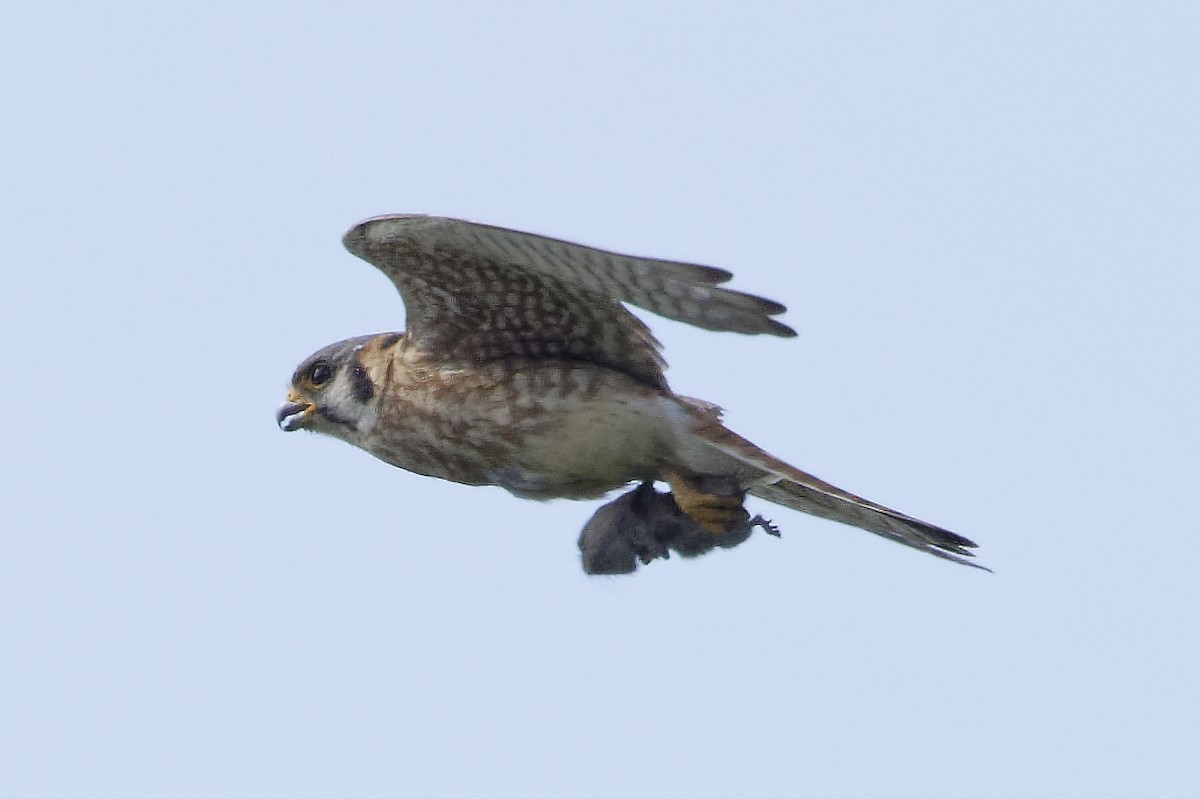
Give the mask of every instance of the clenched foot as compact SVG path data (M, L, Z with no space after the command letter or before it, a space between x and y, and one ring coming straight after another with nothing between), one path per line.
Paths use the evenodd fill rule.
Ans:
M675 502L681 511L697 523L701 529L714 535L723 535L748 521L749 515L743 506L745 495L733 478L716 475L688 478L677 472L669 471L664 474L664 478L669 485Z

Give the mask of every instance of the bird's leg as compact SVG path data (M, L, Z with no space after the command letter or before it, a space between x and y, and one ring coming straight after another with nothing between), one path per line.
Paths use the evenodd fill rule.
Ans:
M756 515L748 521L750 528L756 527L761 527L765 533L778 538L782 536L778 525L760 515Z
M708 475L689 478L672 470L667 470L662 477L670 486L673 498L680 510L694 521L702 530L715 535L724 535L749 519L749 515L743 507L745 495L734 478L720 475Z

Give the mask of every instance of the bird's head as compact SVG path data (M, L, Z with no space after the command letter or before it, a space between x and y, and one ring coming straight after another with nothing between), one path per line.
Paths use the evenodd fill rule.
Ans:
M286 400L276 413L277 424L284 431L303 429L324 433L353 442L360 435L370 432L375 422L382 385L387 368L383 343L395 342L396 334L379 334L350 339L327 346L307 358L294 372Z

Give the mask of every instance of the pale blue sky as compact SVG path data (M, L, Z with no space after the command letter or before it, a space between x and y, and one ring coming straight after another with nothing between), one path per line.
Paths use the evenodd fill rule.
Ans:
M456 4L212 2L181 4L9 4L0 36L0 332L8 346L0 468L0 795L37 797L844 796L933 797L1194 796L1200 784L1197 607L1200 356L1200 11L1191 3ZM847 488L974 537L995 576L953 566L858 531L763 505L784 531L693 562L658 562L629 578L587 579L579 569L574 538L596 503L534 503L405 474L335 441L277 431L272 417L294 365L317 347L353 335L403 327L402 306L384 278L340 249L340 233L360 218L393 211L452 214L640 254L712 263L735 271L735 286L786 302L793 341L713 334L648 317L666 347L675 389L725 405L731 426L789 460Z

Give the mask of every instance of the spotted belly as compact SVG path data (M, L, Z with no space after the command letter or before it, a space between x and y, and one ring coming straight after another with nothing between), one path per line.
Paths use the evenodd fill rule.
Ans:
M497 465L489 475L491 481L518 496L537 499L562 498L586 499L595 498L634 481L657 478L661 464L670 459L675 440L674 419L670 400L661 396L646 397L601 397L560 409L549 408L524 437L523 445L507 463Z
M364 434L356 443L384 461L408 471L470 485L498 485L519 496L538 499L565 498L595 498L632 481L657 478L660 464L673 452L683 414L678 402L672 397L611 370L589 365L540 363L498 364L471 370L399 374L389 388L378 428Z

